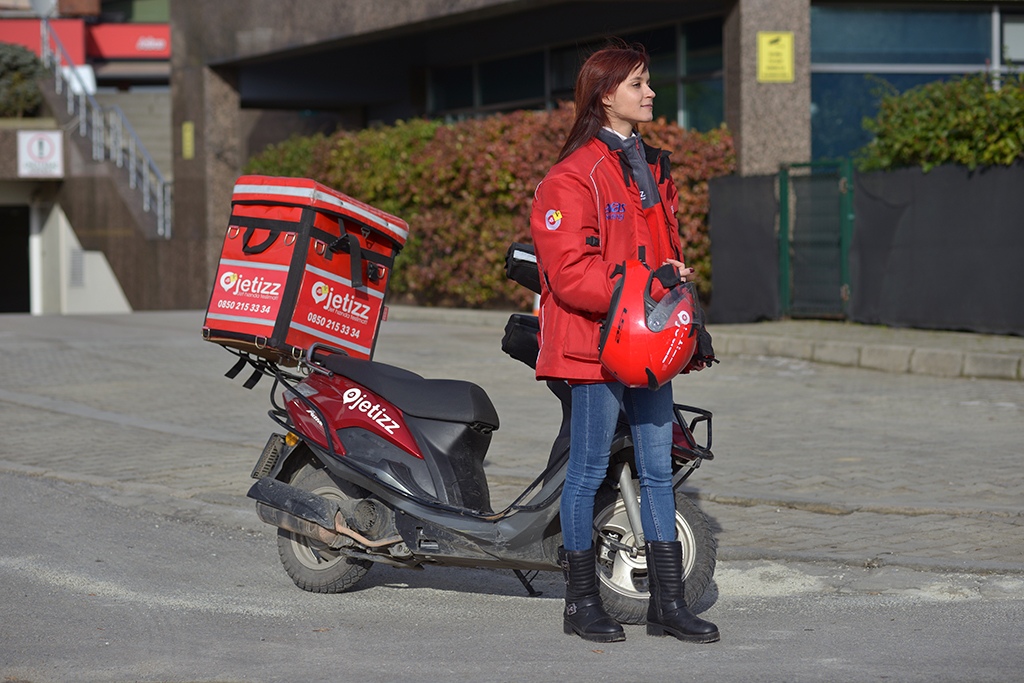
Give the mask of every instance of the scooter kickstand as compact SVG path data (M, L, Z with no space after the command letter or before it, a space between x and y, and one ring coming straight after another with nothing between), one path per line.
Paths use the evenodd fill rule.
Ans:
M539 573L539 571L535 571L528 577L520 570L516 569L512 571L520 581L528 593L529 597L537 597L542 595L542 592L535 590L532 585L531 579L536 577Z

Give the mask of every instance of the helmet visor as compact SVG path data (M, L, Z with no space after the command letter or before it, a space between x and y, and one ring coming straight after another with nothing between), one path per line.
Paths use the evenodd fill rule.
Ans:
M648 329L652 332L660 332L668 328L677 327L684 327L688 325L699 325L699 321L695 319L694 313L696 297L693 282L685 282L671 289L665 295L649 312L646 319Z

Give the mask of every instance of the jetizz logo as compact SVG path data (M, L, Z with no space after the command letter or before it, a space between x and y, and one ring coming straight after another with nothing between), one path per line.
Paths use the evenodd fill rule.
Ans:
M318 304L324 301L324 310L336 313L342 313L365 321L369 321L370 306L359 302L347 292L344 296L335 294L333 288L321 281L317 281L312 287L311 292L314 302Z
M220 286L227 292L236 295L250 293L257 295L271 297L276 297L280 295L280 291L281 283L273 282L269 282L259 277L248 279L242 277L238 274L231 272L225 272L221 277L219 281Z
M387 414L386 409L379 404L369 400L368 395L356 388L350 388L343 393L342 403L351 410L357 410L376 422L382 429L390 434L394 434L396 429L401 426Z

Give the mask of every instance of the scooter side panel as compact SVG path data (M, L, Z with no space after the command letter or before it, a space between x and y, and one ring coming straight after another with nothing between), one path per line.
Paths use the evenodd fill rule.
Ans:
M437 499L437 490L432 476L424 459L415 457L392 443L385 440L375 433L360 427L347 427L336 431L337 435L343 445L346 459L355 461L367 471L375 474L389 483L407 491L411 495L427 499Z
M491 514L489 490L483 466L483 462L492 437L490 433L483 433L463 423L434 420L406 416L407 423L419 442L423 445L425 458L434 478L440 502L468 509L475 513Z
M414 457L422 459L422 453L400 410L393 405L341 376L328 378L314 373L300 384L308 387L302 392L305 398L316 405L328 421L327 430L332 434L339 454L343 454L344 450L337 438L337 430L356 427L368 430ZM287 402L289 414L298 430L323 448L327 448L323 425L316 420L305 401L297 397Z

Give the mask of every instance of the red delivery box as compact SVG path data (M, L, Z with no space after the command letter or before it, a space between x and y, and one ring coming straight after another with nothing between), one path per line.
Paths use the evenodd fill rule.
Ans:
M372 358L394 259L408 237L408 225L400 219L308 179L248 175L240 177L234 186L231 215L203 327L204 339L253 354L285 365L294 365L314 342L340 348L356 358Z

